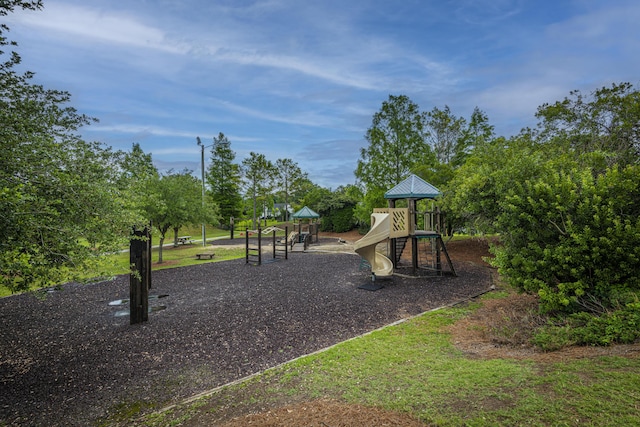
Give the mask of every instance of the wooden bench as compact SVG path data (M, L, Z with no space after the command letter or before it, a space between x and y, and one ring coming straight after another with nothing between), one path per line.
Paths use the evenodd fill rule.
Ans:
M201 260L204 259L213 259L213 258L215 254L213 253L199 253L197 254L196 255L197 259Z

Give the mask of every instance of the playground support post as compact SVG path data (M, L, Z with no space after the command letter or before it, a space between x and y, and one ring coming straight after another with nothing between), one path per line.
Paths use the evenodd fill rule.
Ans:
M272 240L273 254L273 258L276 259L279 251L278 252L277 235L276 237L277 232L275 228L274 228L272 232ZM288 226L285 226L284 235L284 254L285 260L288 259L288 243L286 239L288 238Z
M277 258L276 257L276 233L275 228L272 233L272 241L273 255L273 259Z
M130 277L130 324L134 324L141 323L148 320L148 292L151 287L151 235L149 227L145 227L142 231L134 228L132 237L130 241L130 263L133 268Z
M249 243L249 236L250 230L247 228L245 228L245 260L247 264L250 262L250 250L257 250L254 248L250 248ZM261 265L262 259L262 244L261 239L262 231L260 227L257 230L258 237L257 260L257 265Z
M288 260L288 243L286 239L288 238L288 226L285 226L284 242L285 252L285 260Z
M260 227L258 227L258 265L261 265L262 257L262 240L261 242L262 231Z

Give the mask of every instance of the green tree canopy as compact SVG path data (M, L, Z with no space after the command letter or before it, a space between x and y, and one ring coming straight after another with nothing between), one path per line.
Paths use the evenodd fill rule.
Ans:
M145 207L148 203L149 197L147 190L149 186L149 181L159 178L158 172L152 161L152 155L144 152L138 143L133 143L131 151L126 152L120 151L116 153L119 170L117 181L117 185L119 189L124 195L125 201L130 210L136 214L139 220L134 222L140 224L148 222L145 213Z
M468 156L473 150L482 146L492 141L495 137L494 126L490 124L489 119L485 112L475 106L467 126L463 131L461 137L457 143L454 155L451 162L454 167L458 167L464 164Z
M640 166L629 165L621 169L614 165L601 174L584 163L565 155L543 161L534 158L540 173L530 179L514 181L500 204L502 210L497 218L497 226L501 231L503 245L496 249L496 263L504 277L520 289L540 295L545 310L589 311L603 312L628 299L625 294L640 291L640 279L635 268L640 262Z
M453 221L453 229L463 229L476 233L496 233L500 232L496 222L502 208L501 202L515 182L529 179L540 174L539 165L540 160L560 154L550 146L545 150L527 136L523 135L512 139L499 138L475 148L464 164L454 172L454 178L442 188L445 194L443 209L447 211L448 220Z
M296 162L287 158L276 160L275 170L277 183L284 200L286 208L290 207L291 196L300 190L308 179L308 174L302 171ZM287 209L285 209L285 221L289 221L289 213Z
M636 108L639 93L626 83L595 91L591 100L571 91L573 99L539 107L538 116L541 121L536 131L525 129L520 135L509 140L499 138L476 146L447 189L446 205L467 228L500 233L502 243L493 249L496 256L495 263L504 278L521 290L538 294L545 310L589 311L601 314L637 300L640 288L636 267L640 261L640 172L637 162L635 130L640 120L640 109Z
M298 205L294 206L294 210L298 210L304 206L307 206L317 212L320 210L319 207L323 199L331 197L331 190L308 181L305 187L304 193L303 197L299 200Z
M339 233L352 230L356 225L354 210L357 205L362 199L362 192L357 186L351 185L346 186L341 186L332 192L326 193L324 197L317 202L316 209L322 218L321 231L331 231Z
M189 169L178 173L171 171L167 174L150 181L147 191L149 196L146 208L148 217L152 224L160 233L158 262L163 263L162 248L168 230L174 229L174 239L177 239L177 232L182 226L204 222L210 222L216 219L210 208L204 210L202 204L201 182L190 173Z
M119 246L135 221L117 184L119 170L117 156L110 150L97 143L89 143L80 139L77 133L82 126L92 123L93 119L77 112L70 104L71 95L67 92L47 89L32 83L33 72L18 73L15 69L20 62L20 56L15 52L6 53L3 49L0 65L0 207L0 284L15 292L72 279L74 271L90 267L102 252ZM42 7L42 2L5 1L0 3L0 15L5 16L16 8L38 9ZM0 46L17 45L6 39L7 25L0 26Z
M390 95L388 100L383 102L381 110L374 114L371 127L367 131L365 137L369 145L361 151L355 174L359 181L366 187L367 191L372 190L388 189L394 186L417 168L435 164L435 156L427 141L427 128L425 115L420 112L418 105L413 102L405 95L396 96Z
M259 199L262 199L263 203L267 202L266 198L270 195L274 185L274 179L276 172L275 165L262 154L250 152L249 157L242 160L242 171L244 176L247 195L252 200L253 216L253 228L257 229L257 207Z
M219 133L219 135L214 138L211 153L210 163L206 177L210 189L211 199L219 208L220 216L220 225L225 225L229 224L230 218L239 216L242 210L241 183L241 175L240 164L234 163L235 157L235 153L231 148L231 143L223 133Z
M405 95L396 96L390 95L388 100L383 103L380 111L374 114L371 127L367 131L365 137L369 143L368 147L361 149L361 155L354 174L365 189L363 201L356 210L357 220L364 224L369 222L372 209L385 204L383 196L386 191L394 186L411 173L419 173L423 175L428 171L433 170L437 163L435 155L428 142L428 128L425 114L421 112L418 106Z
M461 117L456 117L451 111L449 107L445 105L444 109L440 109L435 107L428 113L426 122L430 130L428 138L431 142L437 161L442 164L448 164L452 162L458 151L460 151L459 145L462 141L463 134L466 127L466 120Z
M638 163L640 152L640 92L629 83L621 83L598 89L588 96L583 95L579 90L571 91L570 96L553 104L545 104L539 107L536 116L540 121L538 128L538 137L542 142L561 141L578 154L597 152L607 153L608 164L631 164Z

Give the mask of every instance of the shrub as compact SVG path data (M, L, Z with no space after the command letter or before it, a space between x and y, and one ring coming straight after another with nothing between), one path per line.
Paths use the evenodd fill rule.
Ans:
M574 313L562 318L555 318L545 326L539 329L532 339L533 344L547 351L556 350L568 345L589 345L606 346L614 344L624 344L633 343L640 338L640 303L636 298L636 302L628 303L618 309L610 311L600 315L584 312Z
M614 167L599 175L589 168L579 168L576 163L568 169L566 159L561 162L550 161L546 163L546 171L537 178L515 183L503 203L503 212L497 220L503 230L502 245L494 250L496 256L494 263L511 284L524 291L540 295L542 308L547 311L562 310L570 313L580 311L601 312L615 305L615 296L628 291L640 291L640 280L635 269L640 262L640 166L630 166L622 170Z
M571 328L567 325L548 325L548 326L541 328L533 337L531 341L535 345L545 351L555 351L568 346L576 344L571 335Z
M354 208L354 204L346 204L342 207L333 209L323 212L322 217L321 231L332 231L337 233L346 232L352 230L355 226L353 214Z

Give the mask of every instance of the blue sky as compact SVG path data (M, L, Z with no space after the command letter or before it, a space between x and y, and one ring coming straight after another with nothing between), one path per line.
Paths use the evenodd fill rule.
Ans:
M84 139L100 141L117 149L129 150L134 142L140 143L161 170L189 168L200 175L200 150L195 141L198 135L208 146L220 131L229 138L238 163L252 151L265 154L268 159L291 158L319 185L332 188L356 182L353 174L370 120L390 94L406 95L424 111L449 106L455 115L468 118L476 105L487 114L498 135L509 136L534 123L537 106L563 99L574 88L586 93L614 82L640 83L640 3L636 0L314 0L44 0L44 10L36 12L19 11L4 18L12 30L8 37L18 42L24 68L36 72L36 81L49 88L71 91L73 107L101 121L82 130Z

